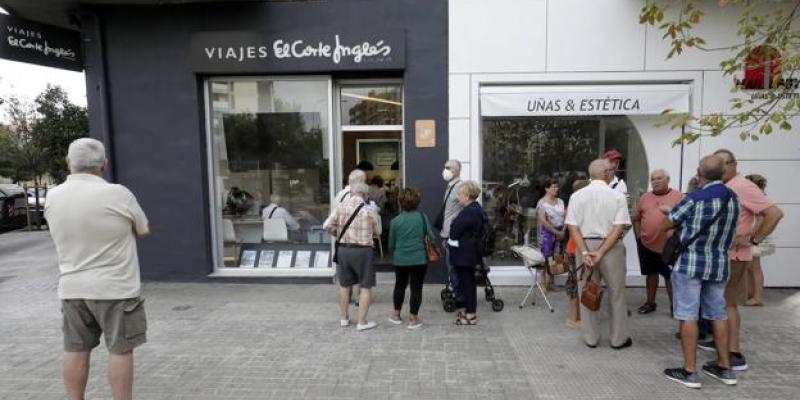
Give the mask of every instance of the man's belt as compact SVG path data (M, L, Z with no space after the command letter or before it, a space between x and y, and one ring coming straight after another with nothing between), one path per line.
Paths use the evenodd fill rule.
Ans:
M348 243L340 243L340 247L353 248L370 248L373 246L369 245L354 244Z

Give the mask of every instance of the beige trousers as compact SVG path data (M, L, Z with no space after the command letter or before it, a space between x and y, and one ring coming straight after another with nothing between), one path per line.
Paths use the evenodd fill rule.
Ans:
M601 307L609 306L610 310L611 321L610 332L610 342L612 346L620 346L629 338L627 330L627 303L625 295L626 279L625 247L619 239L595 267L599 269L600 274L595 271L591 279L598 282L602 279L606 285L602 300ZM581 330L584 342L593 346L598 344L600 338L599 321L599 311L593 312L581 304ZM602 240L596 239L586 239L586 244L590 252L597 249L602 245ZM579 294L582 291L590 270L579 273ZM577 264L582 265L583 257L577 253Z

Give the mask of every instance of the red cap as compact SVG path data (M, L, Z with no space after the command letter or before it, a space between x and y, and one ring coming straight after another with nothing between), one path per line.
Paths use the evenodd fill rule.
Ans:
M624 158L622 154L618 151L614 149L610 149L604 153L603 158L607 159L612 160L616 159L621 160Z

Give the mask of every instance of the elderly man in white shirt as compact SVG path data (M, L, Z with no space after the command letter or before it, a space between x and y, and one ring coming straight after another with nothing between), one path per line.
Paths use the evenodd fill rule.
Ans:
M280 196L276 194L272 194L270 197L270 204L262 210L261 214L262 220L273 219L280 219L285 222L288 230L293 231L297 231L300 229L300 225L286 208L279 206L282 200Z
M597 159L589 165L590 185L571 195L566 223L577 249L578 263L600 272L592 274L592 281L600 281L601 277L605 281L608 293L602 300L610 303L611 317L610 341L612 348L617 350L632 346L632 341L627 332L627 305L625 295L625 250L621 240L625 228L631 224L625 196L608 186L613 176L613 169L607 159ZM581 305L581 329L584 341L587 346L593 348L598 345L600 334L598 316L598 312L592 311ZM582 290L590 271L582 271L579 287Z
M68 398L72 400L83 399L89 373L90 353L103 336L109 353L108 376L114 400L132 400L133 372L133 349L146 342L146 319L141 289L136 237L150 234L148 220L133 194L122 185L108 183L101 177L107 163L103 144L95 139L83 138L73 141L68 149L67 164L71 172L66 181L48 193L45 214L57 252L60 272L58 291L62 310L65 357L63 373Z

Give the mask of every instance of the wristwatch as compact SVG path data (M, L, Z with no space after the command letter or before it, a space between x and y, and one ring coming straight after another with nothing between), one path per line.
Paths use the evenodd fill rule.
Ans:
M586 256L589 254L589 251L585 250L583 251L581 251L581 255L585 257Z
M757 241L753 238L755 237L751 237L749 242L754 246L757 246L761 243Z

